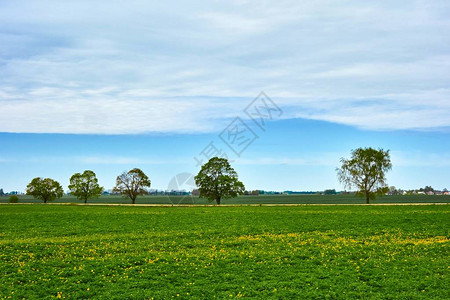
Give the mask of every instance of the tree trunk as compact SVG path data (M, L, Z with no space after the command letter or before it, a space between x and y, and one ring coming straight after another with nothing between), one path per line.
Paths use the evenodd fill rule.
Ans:
M87 199L86 197L84 203L87 204Z
M47 203L47 199L44 198L44 203L46 204Z
M216 203L219 205L220 205L221 197L217 197L216 199Z
M132 198L132 204L136 204L135 203L136 198Z
M366 204L369 204L369 194L366 190L365 194L366 196Z

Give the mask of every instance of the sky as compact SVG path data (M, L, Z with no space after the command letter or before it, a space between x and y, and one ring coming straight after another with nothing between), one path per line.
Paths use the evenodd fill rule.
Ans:
M351 150L362 147L390 149L393 168L387 175L389 185L409 189L431 185L437 189L450 188L450 17L450 1L235 1L14 1L2 0L0 4L0 189L24 191L33 177L48 177L58 180L66 190L71 174L89 169L95 171L101 185L108 189L113 187L117 174L138 166L149 176L155 189L167 189L172 178L181 173L197 174L202 160L215 153L228 158L248 189L283 190L305 190L342 189L335 172L341 157L349 157ZM232 133L245 132L241 137Z

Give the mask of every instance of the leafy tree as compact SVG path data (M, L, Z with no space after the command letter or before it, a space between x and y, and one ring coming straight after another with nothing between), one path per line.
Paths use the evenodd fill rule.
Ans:
M0 188L0 197L4 196L4 193L3 188Z
M424 193L434 192L434 188L433 188L430 186L425 186L425 188L419 190L426 192Z
M230 165L226 158L213 157L206 163L202 167L195 179L196 184L199 188L200 192L200 197L206 198L210 201L215 201L219 206L222 199L233 198L239 194L243 194L245 190L244 184L238 180L238 176L234 169Z
M132 200L132 204L135 204L136 199L138 195L148 194L148 191L144 188L150 188L151 182L145 173L141 169L135 168L127 172L124 172L116 178L116 186L114 187L113 192L116 192L128 197Z
M326 189L324 192L325 195L333 195L337 194L336 190L334 189Z
M48 178L44 178L36 177L27 185L27 192L26 190L27 195L31 195L36 198L44 201L45 204L48 201L52 201L63 196L64 192L60 184L56 181L52 179Z
M16 195L11 195L9 198L9 203L18 203L19 199L20 198Z
M82 174L76 173L70 178L70 182L69 187L71 194L75 196L80 200L84 200L85 204L89 198L98 198L101 194L103 190L103 187L99 186L98 181L94 172L90 170L85 170Z
M369 200L374 200L376 196L385 194L389 189L386 183L385 173L393 167L390 160L389 150L385 151L382 149L376 150L372 148L359 148L352 151L352 157L349 159L341 158L342 167L336 169L339 181L346 187L350 188L355 187L358 189L356 195L365 198L368 205Z

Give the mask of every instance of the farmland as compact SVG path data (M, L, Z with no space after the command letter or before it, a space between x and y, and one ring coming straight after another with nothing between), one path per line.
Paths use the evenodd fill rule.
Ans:
M240 196L236 198L223 200L223 204L241 205L250 204L364 204L365 200L352 194L328 195L311 194L309 195L269 195L247 196ZM375 204L394 203L450 203L450 195L393 195L389 196L378 197L376 200L371 202ZM188 196L159 196L147 195L145 196L139 196L136 201L137 204L210 204L207 200L201 198ZM130 199L125 198L121 196L107 195L94 199L89 199L87 203L103 203L124 204L131 203ZM56 203L81 203L83 202L70 195L65 196L52 202ZM42 200L35 199L31 196L21 195L19 197L21 203L42 203ZM8 203L8 197L0 197L0 203Z
M339 298L449 298L449 243L450 209L449 205L402 206L314 206L275 207L257 206L215 207L142 207L63 205L0 205L0 298L120 298L124 299L211 298Z

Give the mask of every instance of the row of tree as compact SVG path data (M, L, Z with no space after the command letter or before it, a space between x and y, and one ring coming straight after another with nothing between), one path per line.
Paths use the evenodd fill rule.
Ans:
M135 203L137 196L147 193L146 188L150 188L151 182L147 175L142 170L135 168L131 170L123 173L117 177L114 192L122 194L130 198L133 204ZM87 170L82 173L76 173L71 176L69 187L70 193L87 204L88 199L99 197L103 191L104 188L98 184L98 180L95 173L91 170ZM27 186L26 194L42 200L46 203L62 197L64 193L63 189L60 183L50 178L35 177Z
M227 159L223 158L214 157L204 164L195 179L196 183L199 188L199 196L203 197L220 204L222 199L232 198L244 193L245 189L243 183L239 181L236 171L231 167ZM134 205L139 195L147 194L152 182L145 173L137 167L116 177L115 186L113 192L122 194L130 199ZM71 176L69 186L70 194L87 203L88 199L99 197L103 191L104 188L98 184L98 180L95 173L91 170L87 170L82 173L77 173ZM47 203L63 196L64 192L60 183L50 178L35 177L27 186L26 193Z
M386 181L385 173L392 168L388 150L368 148L359 148L352 151L350 159L341 158L341 167L336 169L339 181L346 187L351 188L356 187L358 196L365 198L367 203L378 195L385 195L389 190ZM238 180L238 175L225 158L213 157L203 165L195 178L195 182L198 188L199 196L220 204L222 199L232 198L245 193L244 184ZM151 181L141 169L135 168L118 176L113 192L121 194L131 199L133 205L138 196L148 193L147 189L151 187ZM98 184L95 172L87 170L82 173L76 173L70 179L69 189L70 193L86 203L88 199L100 196L104 188ZM60 184L53 179L36 177L27 185L27 194L47 202L62 197L64 193ZM333 189L327 193L336 193Z

